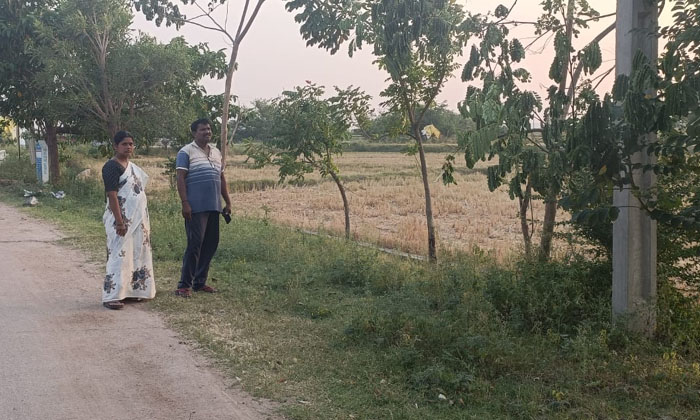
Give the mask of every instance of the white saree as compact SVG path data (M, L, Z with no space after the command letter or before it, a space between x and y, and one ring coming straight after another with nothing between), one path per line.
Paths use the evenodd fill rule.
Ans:
M156 290L153 272L152 256L150 240L150 226L146 195L144 189L148 181L148 176L143 170L130 161L124 173L120 176L117 196L122 218L127 228L127 232L124 237L117 235L115 218L108 203L103 216L103 222L107 236L107 255L106 274L103 287L102 302L118 301L127 298L139 298L150 299L154 297Z

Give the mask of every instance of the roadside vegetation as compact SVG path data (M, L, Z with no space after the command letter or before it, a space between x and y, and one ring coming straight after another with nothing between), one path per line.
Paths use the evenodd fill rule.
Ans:
M661 273L658 334L651 340L624 332L610 323L610 266L605 259L594 260L571 254L547 263L532 263L516 256L500 262L475 248L468 252L445 252L437 265L394 257L344 240L308 235L265 219L235 218L233 223L222 228L222 241L210 275L221 294L182 300L168 293L175 287L184 241L177 199L169 188L155 188L149 194L155 269L158 274L159 297L148 306L162 313L171 325L218 361L222 368L252 394L281 401L283 412L294 419L360 418L449 419L478 418L694 418L700 408L700 312L695 302L673 288L666 273ZM85 148L73 148L59 188L66 192L66 198L40 197L40 206L26 210L29 214L58 224L68 235L68 244L80 247L97 262L102 262L103 234L101 223L103 193L98 179L74 180L75 174L86 166ZM23 189L37 190L29 163L10 154L0 168L0 193L3 201L20 206Z
M28 157L9 152L0 166L0 200L20 206L24 189L38 192L39 206L24 211L63 227L69 242L102 264L104 197L98 171L109 153L109 139L118 128L132 130L142 147L136 160L152 176L148 191L159 296L147 306L163 314L171 325L216 360L248 392L280 401L283 412L293 419L474 419L529 418L556 419L697 419L700 409L700 160L699 0L645 1L616 3L621 11L602 15L585 0L543 0L536 20L522 22L515 13L517 1L475 14L456 1L358 1L285 0L308 46L351 55L365 47L387 77L379 112L369 108L373 99L356 87L325 89L312 82L247 107L231 99L238 48L264 2L246 0L229 55L175 37L168 45L130 30L134 7L148 19L178 27L201 18L217 25L213 12L234 2L211 0L207 9L193 0L38 0L30 2L5 1L0 13L0 143L10 136L10 120L31 143L44 137L49 148L50 185L38 186ZM233 224L222 226L221 245L210 274L221 293L184 300L173 297L185 241L178 201L173 189L174 151L190 139L182 121L209 116L221 149L235 152L225 160L236 209ZM613 222L624 208L637 205L650 222L650 261L657 261L658 293L647 296L657 322L644 323L645 336L618 327L631 319L611 320ZM631 63L610 66L600 43L634 12L639 12L630 34L649 47L646 55L637 50ZM526 55L540 47L554 50L545 91L534 91ZM466 84L464 102L437 104L446 81L458 73ZM226 78L224 95L207 95L200 83L203 76ZM615 190L628 189L635 204L612 204ZM662 7L671 7L672 24L659 27L656 17ZM381 252L377 246L422 255L423 261ZM597 88L611 74L617 76L610 93ZM178 6L200 7L188 19ZM65 199L55 199L47 189L65 191ZM665 43L658 57L651 46L657 40ZM601 33L591 33L589 25L600 23ZM640 37L646 29L660 38ZM514 27L529 28L524 38Z

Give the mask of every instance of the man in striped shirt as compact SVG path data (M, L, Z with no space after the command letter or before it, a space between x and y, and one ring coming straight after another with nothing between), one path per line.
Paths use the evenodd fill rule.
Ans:
M182 297L190 297L192 290L215 293L216 289L206 284L209 266L218 246L219 238L219 214L231 214L231 203L225 177L221 153L214 144L209 144L212 134L209 119L200 119L190 124L194 141L185 146L178 152L176 160L177 188L182 204L182 214L184 218L187 238L187 247L184 255L180 282L175 294ZM222 211L221 197L225 198L225 206Z

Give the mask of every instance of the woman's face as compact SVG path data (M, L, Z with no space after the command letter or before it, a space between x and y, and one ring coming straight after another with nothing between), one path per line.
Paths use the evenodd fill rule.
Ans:
M115 146L115 150L117 155L128 158L132 155L134 148L134 140L130 137L125 137L119 144Z

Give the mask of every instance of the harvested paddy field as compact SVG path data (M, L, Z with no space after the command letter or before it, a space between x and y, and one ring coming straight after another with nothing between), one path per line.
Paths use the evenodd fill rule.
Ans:
M416 254L427 254L427 230L425 218L425 204L418 160L416 156L387 152L348 152L337 158L337 165L346 188L350 207L351 231L353 239ZM457 185L443 186L440 169L446 153L427 153L434 213L438 237L438 247L445 249L470 250L475 246L500 258L522 249L522 238L517 211L517 202L510 199L505 188L492 193L487 189L486 168L490 163L481 162L473 169L468 169L458 156L455 174ZM235 214L262 219L306 230L342 236L344 232L343 204L337 187L330 178L322 178L316 173L308 174L300 184L279 184L277 167L253 168L244 155L235 155L228 158L226 174L229 183ZM163 174L166 158L145 156L135 159L152 177L151 191L166 190L171 187L167 176ZM537 242L543 211L543 203L534 202L535 234L533 240Z

